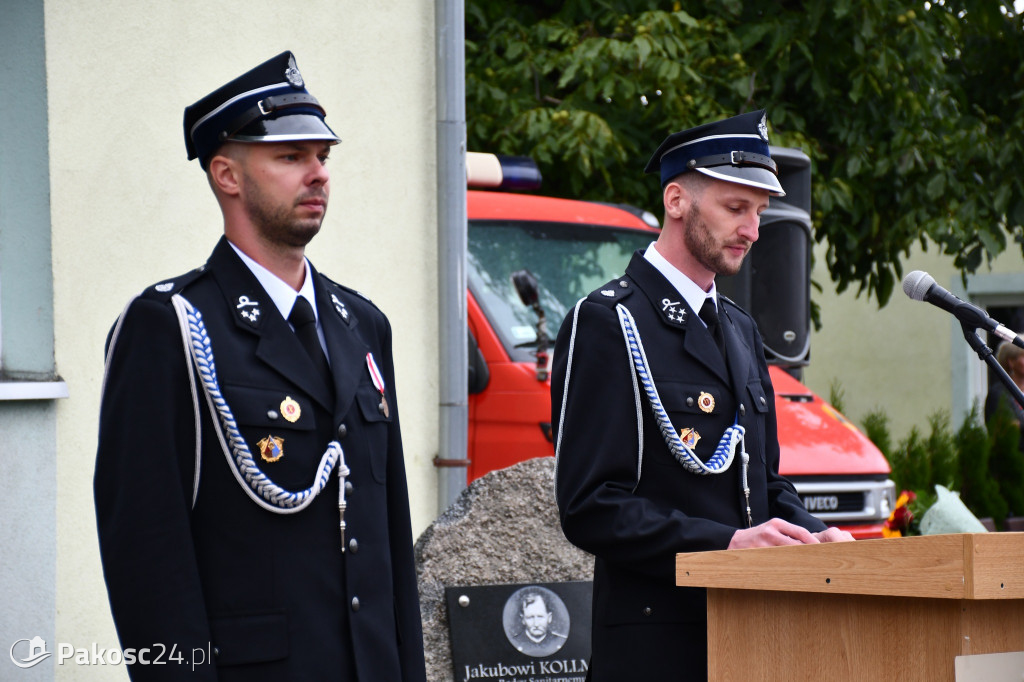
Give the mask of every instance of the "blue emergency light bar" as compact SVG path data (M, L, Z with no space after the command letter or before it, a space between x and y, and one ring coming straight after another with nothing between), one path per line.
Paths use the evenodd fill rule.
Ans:
M496 155L486 153L466 152L467 186L477 188L492 188L506 190L535 190L541 187L542 176L535 162L530 157Z

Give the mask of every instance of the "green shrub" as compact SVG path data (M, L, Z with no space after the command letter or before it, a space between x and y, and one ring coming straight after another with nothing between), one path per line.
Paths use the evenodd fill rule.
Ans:
M876 410L868 413L864 418L863 427L866 435L891 463L892 451L892 447L889 429L889 417L880 410Z
M980 421L975 407L965 420L956 436L959 452L958 459L961 481L960 496L965 505L979 518L992 517L997 527L1001 527L1007 515L1007 505L1000 493L999 488L989 465L991 446L989 433Z
M1008 410L986 428L982 423L975 407L954 435L948 412L938 411L928 419L929 431L926 437L916 426L893 448L888 416L877 410L867 414L862 424L866 435L888 459L897 491L910 490L918 497L910 506L915 516L909 533L914 534L921 516L936 500L935 485L939 484L959 492L963 503L979 518L991 517L998 528L1002 528L1008 514L1024 515L1024 454L1020 449L1020 430ZM841 396L841 392L833 387L833 394Z

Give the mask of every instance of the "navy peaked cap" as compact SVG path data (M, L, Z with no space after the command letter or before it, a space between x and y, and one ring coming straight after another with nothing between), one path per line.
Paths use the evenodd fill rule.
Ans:
M259 65L186 108L184 112L184 131L188 160L197 158L205 171L209 160L223 143L229 140L245 142L271 142L321 140L337 143L341 140L325 123L325 110L307 90L292 53L286 51Z
M777 177L777 166L770 156L765 110L760 110L709 123L670 135L653 154L645 169L645 173L660 172L662 187L680 174L695 171L716 179L764 189L777 196L786 196Z

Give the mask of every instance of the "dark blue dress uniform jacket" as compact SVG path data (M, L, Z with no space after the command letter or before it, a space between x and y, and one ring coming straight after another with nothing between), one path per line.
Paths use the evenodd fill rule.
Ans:
M595 555L591 676L595 682L630 680L698 680L706 678L706 602L704 590L674 587L675 553L726 549L735 531L748 526L741 483L739 453L726 473L707 475L691 474L673 458L657 426L646 396L634 390L634 373L614 306L624 304L635 319L660 398L677 432L692 427L701 437L694 449L703 462L710 458L724 431L738 415L745 432L753 525L777 516L819 532L826 526L806 512L790 483L780 476L774 397L760 336L751 317L724 298L720 317L727 346L728 370L708 330L664 276L637 251L623 276L592 292L563 323L556 343L552 381L553 422L556 426L556 493L564 534L573 544ZM714 410L707 414L699 408L702 392L714 397Z
M101 553L109 597L122 648L149 648L148 661L161 654L168 665L131 665L133 679L262 680L341 680L417 682L425 679L421 629L405 471L395 395L390 326L383 314L365 299L314 272L318 310L331 360L334 389L316 373L300 342L253 275L223 239L204 268L144 292L129 305L110 339L94 485ZM247 496L227 463L200 386L198 428L179 324L170 299L179 292L202 313L211 342L220 388L260 469L290 492L309 488L329 441L339 439L350 471L345 554L341 553L337 474L309 507L288 515L264 510ZM387 416L379 408L381 396L371 380L365 357L371 351L386 381ZM257 442L268 436L283 438L283 456L275 462L262 461ZM283 418L281 404L288 397L302 409L294 424ZM244 316L243 296L260 304L256 323ZM206 654L214 659L191 670Z

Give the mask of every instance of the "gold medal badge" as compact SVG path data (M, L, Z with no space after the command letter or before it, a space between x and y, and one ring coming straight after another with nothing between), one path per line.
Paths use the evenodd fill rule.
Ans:
M712 395L706 392L700 392L698 399L698 405L702 412L710 414L714 411L715 401Z
M287 395L280 405L280 412L285 419L291 423L296 422L301 416L301 409L299 403Z
M685 428L680 433L680 438L684 445L691 449L694 449L701 437L695 429L691 428Z
M260 440L257 444L261 454L262 459L267 462L275 462L284 456L283 447L284 439L279 437L268 435L267 437Z

